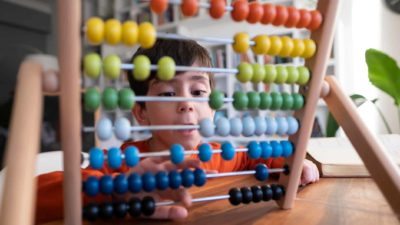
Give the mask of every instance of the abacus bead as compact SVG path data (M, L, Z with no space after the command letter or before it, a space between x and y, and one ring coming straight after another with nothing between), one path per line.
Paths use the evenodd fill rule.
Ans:
M224 15L225 11L226 4L224 0L211 0L210 3L209 13L212 18L214 19L218 19L222 17Z
M120 149L115 147L109 149L107 154L108 156L108 165L113 169L117 169L121 167L122 161L122 154Z
M296 133L297 132L299 128L299 124L297 120L297 119L293 118L295 117L290 116L287 118L288 124L288 129L287 133L288 135L292 135Z
M260 187L258 186L252 186L251 189L253 196L252 202L253 201L255 203L256 203L260 202L263 198L263 193Z
M198 187L199 187L203 186L206 182L206 174L203 169L196 168L194 171L194 184Z
M108 19L105 23L105 40L108 44L113 45L118 44L121 40L121 32L122 34L121 24L119 20L115 19Z
M136 166L139 162L139 150L134 146L130 146L126 148L125 153L125 160L126 164L128 167L132 167Z
M104 35L104 23L102 19L98 17L93 17L86 21L86 29L87 27L86 34L87 38L90 44L96 45L101 44L102 41L103 43Z
M264 134L266 130L267 129L266 124L265 118L261 117L262 116L258 116L254 118L255 126L255 135L260 136Z
M90 221L94 221L98 218L99 214L99 208L97 204L95 203L90 203L84 208L83 213L84 214L83 216L86 220Z
M142 184L143 190L147 192L151 192L155 189L156 185L156 180L154 174L150 172L147 172L142 175Z
M101 65L102 67L101 57L96 53L88 53L90 54L86 54L84 58L84 73L89 77L93 79L94 79L98 78L101 72Z
M234 1L232 4L233 9L231 12L231 17L234 21L238 22L242 21L246 19L249 13L249 9L248 2L246 1Z
M267 201L271 200L273 196L273 192L270 186L266 185L262 185L264 186L261 186L261 189L263 193L263 201Z
M271 190L272 188L273 195L272 199L275 200L280 200L284 194L284 191L280 185L271 185Z
M248 155L250 159L256 159L260 158L261 152L261 148L259 144L255 141L250 141L247 146L248 150Z
M277 110L281 109L283 103L283 99L281 94L276 92L272 92L270 93L272 98L272 103L270 108L273 110Z
M175 171L170 171L168 175L169 177L169 187L172 189L177 189L181 186L182 182L182 178L179 172L174 170Z
M114 179L114 191L119 194L125 194L128 190L128 182L126 176L123 174L118 174Z
M254 135L255 129L255 124L253 118L250 116L245 116L242 120L243 127L243 131L242 132L243 136L248 137Z
M260 144L262 150L261 153L261 158L266 159L270 158L273 150L271 144L266 141L261 141Z
M266 165L261 163L259 164L257 164L255 168L256 173L255 174L255 178L260 181L264 181L268 179L269 175L268 169Z
M166 190L169 186L169 180L167 172L163 171L161 171L157 173L155 177L156 179L156 186L158 190Z
M103 203L100 207L100 212L99 210L100 217L102 217L104 219L111 219L114 213L114 209L113 204L105 202L107 203Z
M244 62L242 62L237 66L238 72L236 75L237 80L243 83L245 83L251 80L253 76L253 68L250 63Z
M127 203L122 201L121 201L114 203L114 210L113 208L114 214L115 216L119 218L124 218L126 215L129 209Z
M229 191L229 202L233 205L235 206L240 204L241 202L242 204L242 193L240 189L238 188L231 188Z
M151 68L151 63L148 57L144 55L137 55L133 60L133 66L134 64L133 72L133 76L135 80L142 81L146 80L150 76Z
M270 39L271 43L271 47L269 48L268 55L278 55L280 52L282 48L283 44L280 38L281 37L275 36L271 36Z
M323 19L321 14L318 10L314 10L310 12L311 14L311 21L309 25L308 24L307 29L311 30L315 30L319 28L321 24Z
M156 31L154 27L151 23L147 22L144 22L139 25L139 31L138 42L140 43L141 47L145 48L145 49L153 47L154 44L156 40Z
M245 53L248 49L250 45L249 44L250 38L248 34L244 32L240 32L236 34L235 33L234 39L233 46L232 46L235 52L238 53Z
M91 176L86 179L84 188L86 195L91 196L96 196L99 192L99 181L96 176Z
M141 215L141 211L142 205L141 200L138 198L134 197L130 199L129 204L129 211L128 211L130 216L134 218L137 217L139 217Z
M267 128L266 133L268 135L274 135L276 132L278 128L277 122L276 122L275 118L271 117L266 117Z
M116 90L116 89L110 87L106 87L108 88L104 89L102 96L102 101L103 107L107 110L112 110L116 109L116 108L118 104L118 94Z
M276 9L275 5L267 3L266 3L264 4L263 5L263 10L264 12L263 17L262 17L260 22L263 24L268 24L272 22L275 19L276 15Z
M281 136L285 135L287 133L288 129L288 123L285 117L277 117L276 119L278 126L277 132L276 133Z
M255 43L254 47L253 45L252 48L253 52L256 54L262 55L267 54L267 53L269 49L271 44L268 36L266 35L257 35L257 36L253 38L253 40Z
M217 110L221 108L223 106L224 102L224 96L223 92L217 90L213 90L209 97L209 105L212 109Z
M286 9L288 9L288 12L289 16L285 24L284 25L289 28L295 27L298 23L300 19L300 14L299 10L296 7L290 6Z
M293 106L293 110L297 110L303 108L304 104L304 99L302 95L297 93L294 93L293 96L294 102Z
M265 69L263 65L256 63L254 64L252 64L253 70L253 75L251 81L252 82L256 84L264 80L265 76Z
M263 10L262 5L258 2L251 2L249 5L249 13L246 19L250 24L254 24L260 21L263 16Z
M136 22L132 21L125 21L122 26L122 34L121 39L124 45L132 46L136 44L138 40L138 26Z
M276 79L277 75L277 71L275 66L273 65L268 64L264 65L265 72L265 76L263 82L266 83L273 83Z
M229 142L228 143L227 141L223 143L221 147L222 151L221 155L224 160L229 160L233 159L233 158L235 154L235 149L233 145Z
M129 191L133 193L137 193L141 191L142 189L142 180L140 175L136 173L133 173L129 175L128 180Z
M147 196L142 199L142 203L141 207L143 215L147 216L151 216L155 211L156 206L155 202L153 198L149 196Z
M252 202L253 198L253 194L250 188L248 187L243 187L239 190L241 190L242 196L242 203L247 204L251 202Z
M240 91L236 91L233 96L233 105L236 110L245 110L247 108L249 100L247 95L244 92Z
M288 72L285 66L278 65L277 67L276 65L277 75L277 76L275 80L275 83L280 84L281 84L285 83L288 77Z
M112 124L111 120L105 117L104 117L100 119L96 126L96 132L99 139L103 141L110 139L112 136Z
M299 78L297 82L297 84L302 85L303 85L307 84L310 78L310 72L307 67L301 66L299 67L298 68L299 74Z
M181 11L183 15L189 17L193 16L197 13L198 9L198 1L196 0L182 0L181 7Z
M249 109L257 109L259 107L260 103L260 97L259 93L254 91L251 91L247 93L248 99L249 99L248 106Z
M123 117L120 117L116 120L115 125L115 136L120 140L124 141L130 138L131 134L130 128L131 130L131 124L129 120L127 118Z
M168 7L168 0L153 0L151 1L150 2L150 7L153 12L159 15L166 11L166 10Z
M236 137L241 135L242 133L243 127L241 119L236 117L234 117L230 119L230 135L235 136L236 136Z
M289 13L287 7L283 5L276 5L276 16L272 23L275 26L280 26L285 24L289 16Z
M103 61L103 71L104 73L107 78L113 80L118 78L120 74L121 63L121 59L115 54L111 54L111 55L106 56Z
M176 65L175 64L174 59L169 56L164 56L158 61L157 68L158 66L157 73L157 78L161 80L166 81L170 80L174 77L175 73L175 69Z
M272 141L270 142L273 150L272 153L271 157L275 158L283 156L282 155L283 149L281 144L277 141Z
M282 44L282 48L279 54L282 57L289 57L294 48L294 44L292 39L291 38L287 36L283 36L282 38L281 36Z
M89 156L89 160L91 168L96 169L100 169L103 167L104 159L104 155L103 151L100 148L94 147L90 149Z
M230 129L230 124L228 119L224 117L222 117L217 120L216 129L216 133L220 136L225 137L229 135Z
M185 151L183 146L179 144L173 144L170 148L170 153L171 161L175 164L179 164L183 162L184 158L184 151Z
M133 108L135 101L135 96L133 91L129 88L124 88L120 90L119 89L118 98L118 103L120 108L124 110L129 110Z
M315 54L317 47L314 41L310 39L307 39L303 40L303 41L305 45L305 50L301 56L301 57L306 58L306 59L311 57Z
M259 109L263 110L268 109L271 107L272 103L272 98L270 94L266 92L261 92L260 95L260 104Z
M114 183L113 178L109 175L105 175L101 177L99 182L100 188L100 192L105 195L109 195L113 193L114 187Z
M210 144L206 143L203 143L199 146L198 151L199 149L199 159L203 162L207 162L211 159L212 155L212 149Z
M304 53L305 49L305 45L302 39L293 39L294 48L293 49L292 53L289 55L292 57L298 57L302 55Z
M287 77L286 83L291 84L292 84L296 83L299 77L299 72L297 68L293 66L289 66L287 67L288 75L288 79Z
M214 135L215 131L215 126L211 120L212 119L206 118L201 120L199 126L200 124L200 134L204 137L210 137Z
M286 158L292 155L293 153L293 146L291 142L286 140L282 141L281 140L282 150L282 157L285 157Z
M303 9L301 9L299 10L300 14L300 20L296 26L298 28L303 28L307 27L310 23L312 19L311 12L309 10Z
M282 110L288 110L292 109L294 104L294 100L292 95L286 92L285 92L283 93L282 94L283 102L282 106Z
M194 176L193 171L187 168L185 169L181 172L182 182L182 186L186 188L190 188L193 185L194 181Z
M97 110L97 109L100 105L101 99L99 91L98 92L97 88L91 87L86 90L84 96L84 102L85 110L91 112L93 112Z

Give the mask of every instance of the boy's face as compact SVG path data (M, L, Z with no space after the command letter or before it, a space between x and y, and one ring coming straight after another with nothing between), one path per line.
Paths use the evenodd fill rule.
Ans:
M141 125L197 125L203 118L213 118L214 111L209 106L207 101L203 102L192 102L186 101L184 102L146 102L145 107L135 106L134 113L137 120ZM185 97L208 97L211 92L209 76L201 72L186 72L176 76L170 81L151 80L149 84L148 96L155 96L166 97L170 96ZM185 149L193 149L201 142L201 136L198 129L192 130L178 130L152 131L153 138L150 141L151 150L163 150L167 149L173 144L178 143L184 146ZM192 66L198 66L196 62Z

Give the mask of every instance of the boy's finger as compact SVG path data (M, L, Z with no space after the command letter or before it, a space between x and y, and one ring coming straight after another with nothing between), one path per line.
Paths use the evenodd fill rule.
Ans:
M175 164L170 161L163 163L164 168L169 171L179 169L191 168L195 168L200 166L200 161L197 159L187 159L182 162L183 163L177 164Z
M182 219L187 217L188 216L188 212L187 209L181 206L174 205L172 206L164 206L156 207L156 209L154 213L150 218L157 219Z

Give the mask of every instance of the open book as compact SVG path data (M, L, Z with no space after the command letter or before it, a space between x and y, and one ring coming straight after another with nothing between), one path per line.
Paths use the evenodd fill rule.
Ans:
M353 147L350 141L346 138L313 138L309 140L308 149L308 158L315 163L316 163L322 177L368 177L369 174L357 152ZM400 166L400 134L386 134L384 135L378 135L378 138L394 161Z

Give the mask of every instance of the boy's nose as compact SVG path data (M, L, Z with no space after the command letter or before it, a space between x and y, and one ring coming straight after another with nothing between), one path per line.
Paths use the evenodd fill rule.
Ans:
M178 108L178 112L193 112L194 110L194 108L191 102L181 102L181 104L179 104Z

